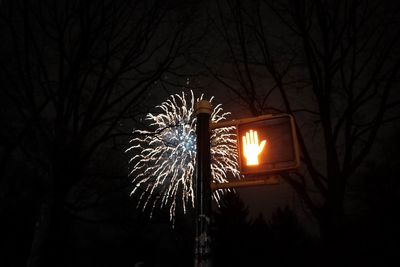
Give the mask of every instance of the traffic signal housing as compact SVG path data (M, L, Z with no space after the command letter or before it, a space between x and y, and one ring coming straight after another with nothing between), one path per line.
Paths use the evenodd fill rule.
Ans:
M241 174L245 175L260 174L271 174L292 171L298 169L300 162L299 150L294 119L290 114L274 114L238 120L236 125L237 131L237 143L239 159L239 166Z

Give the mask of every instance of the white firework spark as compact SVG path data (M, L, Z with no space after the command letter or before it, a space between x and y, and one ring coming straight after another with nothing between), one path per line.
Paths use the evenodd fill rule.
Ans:
M194 206L194 180L196 161L196 117L194 111L195 102L203 99L203 95L196 100L192 90L190 100L186 99L185 93L172 95L167 100L157 107L161 112L157 114L148 113L146 119L153 131L143 130L137 130L133 131L134 138L130 140L131 145L126 151L134 150L134 155L129 162L134 164L130 175L134 177L133 182L135 186L131 194L138 194L140 200L138 205L142 205L143 210L151 204L151 217L154 207L158 204L162 207L169 206L170 221L174 220L178 204L182 205L183 212L185 213L188 205ZM236 138L235 127L225 127L213 130L210 137L211 145L211 162L212 182L226 183L228 174L239 179L239 174L237 161ZM229 112L224 113L220 104L213 109L211 116L211 122L218 122L225 119ZM212 197L218 203L223 190L215 190Z

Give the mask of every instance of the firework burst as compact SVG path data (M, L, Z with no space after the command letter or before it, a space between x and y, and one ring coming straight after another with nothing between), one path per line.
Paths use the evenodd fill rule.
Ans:
M168 207L171 221L175 218L176 210L181 207L185 214L188 205L194 206L194 180L196 161L196 116L194 112L194 106L197 101L202 100L203 96L196 99L191 90L189 97L185 93L172 95L164 102L156 107L160 112L156 114L149 113L145 118L152 130L137 130L133 131L134 138L129 141L131 145L126 151L130 151L134 154L129 163L133 165L131 173L135 186L131 194L137 194L140 200L138 204L143 210L151 206L151 216L155 206ZM236 139L235 127L226 127L213 130L211 134L211 162L212 182L225 183L228 175L239 178L239 174L237 162ZM225 119L231 113L223 112L221 105L216 105L210 117L212 122L218 122ZM215 190L212 198L218 203L223 190Z

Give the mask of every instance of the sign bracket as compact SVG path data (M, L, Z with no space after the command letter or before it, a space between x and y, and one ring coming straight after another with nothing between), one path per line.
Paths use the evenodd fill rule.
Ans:
M212 190L223 189L233 188L246 187L258 186L269 185L278 185L280 182L280 175L270 175L269 177L263 178L244 180L230 181L226 183L211 183L211 188Z

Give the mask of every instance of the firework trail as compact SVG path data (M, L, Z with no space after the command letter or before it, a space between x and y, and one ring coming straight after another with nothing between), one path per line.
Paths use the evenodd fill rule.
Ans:
M196 161L196 117L194 110L196 102L203 99L203 95L199 98L195 99L193 91L190 91L189 101L184 93L172 95L164 102L156 107L160 112L156 114L148 113L146 119L153 130L137 130L133 131L134 138L129 141L131 145L126 151L132 151L134 155L129 163L134 165L130 174L133 178L134 188L131 194L135 194L139 196L138 206L142 206L143 211L147 207L151 207L150 217L157 203L161 207L169 207L170 221L174 220L177 208L182 207L184 214L186 212L188 205L194 206L194 180ZM226 182L227 175L239 178L239 174L237 162L236 139L235 127L226 127L213 130L211 134L211 163L212 181L220 183ZM217 105L213 110L211 117L211 122L218 122L225 119L231 113L223 112L221 105ZM218 203L223 190L215 190L212 198Z

